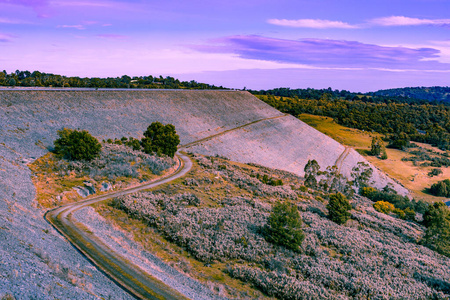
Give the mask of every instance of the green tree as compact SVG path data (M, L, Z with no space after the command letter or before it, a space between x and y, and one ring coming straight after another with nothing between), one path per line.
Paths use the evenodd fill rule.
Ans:
M384 143L380 137L374 137L372 138L371 149L371 155L376 156L381 156L384 152L385 154L385 147Z
M447 180L440 181L434 184L430 187L430 193L436 196L448 197L450 193L450 180L446 179Z
M308 160L307 164L305 166L304 170L305 174L311 174L315 176L316 175L317 175L320 169L320 167L317 161L315 160Z
M307 164L306 164L304 169L305 175L305 186L313 188L317 187L318 182L316 178L320 169L320 167L317 161L315 160L308 160Z
M79 131L65 128L58 131L59 138L54 141L54 152L68 159L73 160L91 160L100 153L102 147L98 140L90 134L87 130Z
M340 193L335 193L337 194L331 194L329 198L330 198L329 202L326 207L328 209L329 215L330 220L338 224L343 224L347 222L351 215L349 211L352 208L348 200L344 195Z
M373 170L370 166L369 164L362 162L358 162L357 165L352 170L351 176L354 180L353 182L356 187L364 187L368 186L369 181L372 176L373 172Z
M177 134L174 125L170 124L164 125L159 122L153 122L147 129L144 133L144 137L141 142L145 153L151 153L164 154L169 156L173 158L177 150L177 147L180 142L179 136Z
M439 253L450 257L450 212L446 205L442 202L437 202L432 205L430 205L427 211L423 216L424 220L424 224L427 228L424 236L421 243L433 250Z
M304 239L304 234L301 228L302 224L301 218L296 205L286 202L278 202L273 208L268 220L267 224L264 228L264 235L267 241L283 246L296 252L300 251L299 247Z

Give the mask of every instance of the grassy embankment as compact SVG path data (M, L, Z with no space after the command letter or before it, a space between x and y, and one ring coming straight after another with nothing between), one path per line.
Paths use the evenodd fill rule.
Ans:
M442 151L427 144L415 143L420 147L408 149L408 152L395 149L386 148L388 159L384 160L368 155L371 145L372 137L381 135L377 133L371 133L356 129L344 127L336 123L332 118L307 114L300 114L299 119L323 133L329 136L344 145L352 147L357 151L366 157L366 159L381 170L399 181L406 187L412 191L414 198L421 199L431 202L440 201L446 201L445 197L436 197L426 193L426 189L434 183L450 177L450 168L440 167L443 173L437 176L431 177L427 175L434 167L426 167L415 165L410 161L402 161L402 158L412 156L409 151L419 149L433 151L433 156L438 156Z

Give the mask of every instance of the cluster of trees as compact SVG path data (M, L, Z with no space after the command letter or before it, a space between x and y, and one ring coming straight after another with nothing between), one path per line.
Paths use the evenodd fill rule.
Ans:
M386 103L382 102L378 103L374 103L363 99L348 100L334 97L327 93L321 95L320 99L302 99L298 97L276 97L272 95L260 95L259 98L279 110L297 116L303 113L332 117L338 123L344 126L355 128L368 131L381 133L389 136L391 141L391 146L398 148L402 148L407 146L410 140L428 143L443 149L450 149L450 105L436 105L428 103L424 104L395 102Z
M123 137L120 139L114 139L116 140L109 139L105 142L112 144L112 143L122 145L122 144L128 146L134 150L141 150L146 153L149 154L155 153L160 156L163 154L173 158L177 150L177 146L179 145L180 141L178 134L176 133L175 126L171 124L164 125L159 122L153 122L147 129L143 134L145 136L140 140L136 139L132 137Z
M429 192L433 195L440 197L450 197L450 180L448 179L447 179L438 182L430 186Z
M124 137L115 140L109 139L105 142L122 145L123 144L128 146L135 150L141 150L148 154L156 153L159 157L163 154L173 158L177 150L180 140L176 132L174 125L170 124L163 125L161 122L153 122L144 133L144 138L140 141L132 137L128 138ZM54 141L54 152L59 155L70 160L81 160L90 161L96 157L100 152L102 147L100 142L86 130L79 131L65 128L62 130L58 131L59 138Z
M299 252L301 244L305 237L302 228L302 222L300 214L296 205L286 201L275 204L269 217L266 225L263 229L263 233L265 238L268 242L283 246L295 252ZM351 215L350 211L352 207L348 199L341 193L329 194L329 202L326 207L328 210L328 216L330 220L340 225L345 224L349 219Z
M376 202L382 201L390 203L394 205L394 207L405 211L408 209L415 213L419 213L424 214L428 208L428 204L422 200L415 201L415 199L411 200L408 197L399 195L393 190L386 186L383 190L378 190L372 187L364 187L360 189L360 194L365 197L369 198L371 201Z
M35 71L34 72L17 70L8 74L5 70L0 73L0 86L13 86L36 87L56 87L101 88L132 88L155 89L225 89L221 86L219 87L203 83L199 83L195 81L181 81L170 76L164 77L145 76L133 77L126 75L120 77L96 78L98 77L90 78L70 77L54 74Z
M374 94L378 96L393 97L398 97L416 99L421 99L429 101L443 101L450 102L450 87L445 87L435 86L433 87L414 87L398 88L392 89L380 90L374 93Z
M280 97L297 97L301 99L320 99L325 93L335 99L348 100L360 100L375 103L391 103L426 104L430 103L437 104L450 102L450 87L442 87L436 86L434 87L410 87L393 89L381 90L375 92L361 93L357 93L344 90L334 90L330 88L324 89L314 89L310 88L304 89L277 88L269 90L248 90L255 95L270 95Z
M311 188L320 190L327 193L341 193L347 196L352 196L354 192L353 187L360 188L368 185L373 172L372 168L367 164L363 162L360 162L353 168L351 173L352 181L347 180L339 171L336 165L327 168L324 172L320 170L320 166L316 160L308 160L308 161L304 168L305 186Z
M436 202L433 204L428 204L421 200L417 201L408 199L390 191L380 191L370 187L361 188L360 194L375 202L373 206L377 211L388 214L392 212L396 214L399 218L417 222L416 217L416 213L424 214L422 223L426 228L425 235L421 241L422 244L439 253L450 257L450 209L442 202ZM450 184L450 179L443 184Z

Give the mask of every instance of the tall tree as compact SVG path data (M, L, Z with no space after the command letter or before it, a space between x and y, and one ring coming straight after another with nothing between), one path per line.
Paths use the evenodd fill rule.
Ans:
M153 122L147 129L144 133L144 137L141 142L143 147L143 151L147 153L151 153L164 154L173 158L177 150L177 147L180 142L179 136L177 134L174 125L170 124L164 125L159 122Z

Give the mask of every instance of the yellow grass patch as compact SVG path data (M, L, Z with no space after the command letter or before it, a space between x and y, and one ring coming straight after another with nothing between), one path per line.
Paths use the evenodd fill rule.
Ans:
M427 174L435 167L428 167L414 166L412 162L408 161L402 161L401 158L413 156L405 151L394 149L386 149L388 159L382 160L373 156L366 156L365 158L382 171L392 178L397 180L412 192L414 198L418 199L422 199L429 202L442 201L447 199L444 197L436 197L425 192L425 189L429 188L432 184L450 177L450 168L441 167L443 174L438 176L430 177ZM332 118L306 114L299 114L299 119L323 133L329 136L344 145L352 147L360 153L366 154L366 151L370 150L372 138L376 136L383 136L377 133L370 133L360 130L345 127L336 123ZM441 153L446 152L427 144L413 142L422 148L435 151Z

